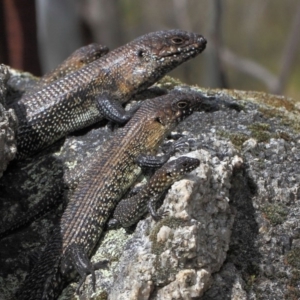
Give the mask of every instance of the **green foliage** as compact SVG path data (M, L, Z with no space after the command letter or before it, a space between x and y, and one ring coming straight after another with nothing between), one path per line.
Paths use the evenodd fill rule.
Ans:
M285 206L281 204L277 204L276 203L272 204L267 204L262 207L262 210L266 217L270 222L273 226L275 226L281 224L287 219L287 214L288 216L287 210Z

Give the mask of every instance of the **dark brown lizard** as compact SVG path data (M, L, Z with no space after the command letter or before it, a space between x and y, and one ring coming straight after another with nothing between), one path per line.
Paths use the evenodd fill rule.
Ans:
M18 159L24 158L46 147L69 133L90 125L105 118L118 123L126 123L130 118L133 112L126 112L121 105L125 103L135 94L146 89L170 71L179 65L202 52L206 46L206 41L201 35L178 30L168 30L146 34L94 61L45 87L37 92L24 97L9 107L15 109L19 122L17 137Z
M81 47L75 51L65 60L58 66L52 71L46 74L39 79L33 84L26 87L26 93L32 94L43 87L63 77L72 72L78 70L89 63L107 54L109 50L107 46L100 45L100 44L93 43L86 46ZM0 239L6 236L15 230L38 218L53 207L55 207L57 201L53 200L62 196L64 184L61 188L57 188L54 192L47 196L47 200L44 201L43 205L38 204L34 206L28 211L20 215L9 224L0 224Z
M79 288L88 274L92 273L93 287L95 287L95 278L94 267L88 259L91 255L107 221L116 205L122 196L140 175L142 166L160 166L168 160L174 149L172 149L166 154L160 157L154 156L158 147L166 136L178 123L195 111L213 111L218 109L216 100L208 99L199 93L191 92L185 93L174 91L169 94L146 101L124 128L118 130L114 137L108 141L103 151L94 154L88 169L82 177L70 200L58 226L54 229L51 237L37 264L26 279L23 286L17 295L17 299L54 299L60 294L65 282L65 277L74 267L81 276Z
M156 207L157 203L164 193L174 182L179 180L187 173L193 170L199 166L200 162L199 159L183 156L175 160L169 161L156 171L147 184L141 188L135 196L121 200L114 211L113 218L108 222L109 227L121 226L126 228L131 226L138 222L145 213L149 212L153 219L157 222L165 213L158 214L156 211Z
M30 86L26 92L28 94L32 94L36 92L42 88L67 75L72 72L76 71L99 58L107 54L109 50L107 46L105 46L95 43L93 43L86 46L81 47L75 51L66 59L58 66L52 71L46 74L40 78L31 86Z

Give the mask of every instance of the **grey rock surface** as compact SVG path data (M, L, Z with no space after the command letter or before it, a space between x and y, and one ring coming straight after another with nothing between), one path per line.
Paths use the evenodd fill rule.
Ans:
M4 65L0 65L0 177L2 177L3 173L6 169L9 163L15 156L17 148L16 147L15 133L17 126L17 121L16 117L14 113L11 109L7 110L5 109L7 90L7 82L10 76L9 69Z
M114 271L115 275L114 281L108 299L189 299L200 297L209 287L211 283L211 274L219 270L225 260L230 238L234 215L229 203L229 190L232 171L242 160L237 157L227 157L220 161L217 157L211 157L207 151L195 151L189 153L189 156L197 158L201 161L201 166L185 179L174 184L165 199L161 209L169 212L169 216L156 223L149 217L144 221L139 222L135 232L125 245L120 261Z
M133 233L126 233L123 229L107 231L93 257L94 262L104 258L111 260L109 269L96 271L97 283L96 294L91 289L89 276L80 299L172 299L273 299L300 299L300 195L299 186L300 134L300 105L294 100L262 93L224 90L200 90L230 101L236 101L244 107L241 113L227 108L210 114L195 113L184 122L178 126L177 131L186 135L190 142L192 155L197 155L201 160L200 167L181 181L174 184L167 195L161 208L169 211L169 216L156 224L148 217L140 221ZM47 194L58 189L59 184L90 155L101 148L102 143L111 135L111 126L100 124L68 137L34 157L24 161L11 163L0 181L0 219L8 222L38 202ZM0 241L0 295L9 300L30 269L28 260L31 254L42 249L51 230L51 224L58 221L62 208L61 204L58 209L10 236ZM74 292L76 285L75 281L65 289L60 299L79 299ZM168 77L158 85L167 88L189 88Z

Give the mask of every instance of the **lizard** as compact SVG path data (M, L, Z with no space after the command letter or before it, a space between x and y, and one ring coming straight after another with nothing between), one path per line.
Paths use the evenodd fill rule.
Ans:
M17 299L31 300L36 299L55 299L61 292L68 274L75 269L81 276L77 292L88 274L92 274L93 287L95 290L95 277L94 266L90 263L89 259L108 219L117 203L126 191L135 181L141 173L141 167L157 167L163 165L174 151L173 147L165 154L161 156L155 156L158 146L177 124L195 111L214 111L218 109L217 99L208 98L201 94L192 91L185 93L176 90L166 95L145 101L125 126L117 131L112 139L108 140L103 150L96 153L91 157L92 162L80 180L68 203L59 223L54 229L50 238L38 262L26 278L24 283L17 295Z
M108 47L95 44L92 44L81 48L77 50L67 59L58 67L52 72L42 77L40 81L35 84L37 85L33 87L33 91L34 90L42 86L53 82L60 77L67 73L78 69L89 62L95 60L99 56L105 55L108 51ZM40 209L39 204L38 204L30 212L20 216L12 223L1 227L0 234L0 238L4 237L11 232L25 224L36 219L43 213L44 209ZM47 208L55 206L56 201L50 201L44 205ZM28 132L33 133L30 128L26 124L24 128L27 134ZM43 109L41 115L43 119L45 112ZM28 94L32 94L32 90L29 90ZM18 157L22 156L19 150ZM204 43L204 49L205 47L206 40ZM15 108L19 104L15 104ZM18 138L19 142L20 144L20 138ZM180 30L179 36L181 32ZM20 126L19 131L20 133Z
M78 70L86 65L107 54L109 50L107 46L102 45L95 43L93 43L86 46L81 47L76 50L59 65L55 69L48 73L47 73L40 78L33 84L27 88L26 93L31 94L38 91L43 87L48 85L61 78L62 78L70 73Z
M158 222L165 213L157 214L156 207L157 203L164 193L174 182L179 180L187 173L198 167L200 163L199 159L183 156L179 158L168 162L156 171L154 175L150 178L149 182L142 187L135 196L124 199L121 200L116 207L113 214L113 218L109 220L108 225L110 229L118 226L129 227L135 224L148 211L154 220Z
M134 111L125 111L122 105L130 100L132 96L146 89L174 68L202 52L205 48L207 41L202 35L174 29L149 33L134 40L110 52L103 57L98 59L52 83L32 94L24 95L19 101L14 103L9 107L15 110L19 123L17 134L17 159L25 158L48 146L69 133L88 126L105 118L114 122L122 124L127 123Z

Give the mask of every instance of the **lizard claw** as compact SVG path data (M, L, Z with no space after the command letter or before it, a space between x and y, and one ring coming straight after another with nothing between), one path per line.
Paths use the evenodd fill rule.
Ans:
M121 226L120 222L116 219L115 218L111 218L108 222L107 224L107 228L110 230L113 229L117 229Z
M103 260L98 262L94 264L94 270L104 269L108 269L108 266L110 261L105 259Z
M180 151L189 150L190 146L190 145L189 141L185 138L184 137L174 142L170 142L165 144L164 147L163 151L166 153L169 153L170 155L174 155L176 151Z
M103 260L93 264L91 264L88 269L85 270L85 273L80 273L81 277L81 278L76 289L76 292L79 296L81 285L85 282L86 278L90 273L92 277L92 284L93 292L97 291L96 290L96 279L95 270L103 269L107 269L108 267L109 261L107 260Z
M187 141L187 140L183 138L184 139L180 139L176 142L174 144L175 151L183 151L187 149L188 151L190 147L189 141Z
M169 212L167 211L162 211L164 212L153 214L151 214L153 220L157 222L161 220L163 218L169 215Z

